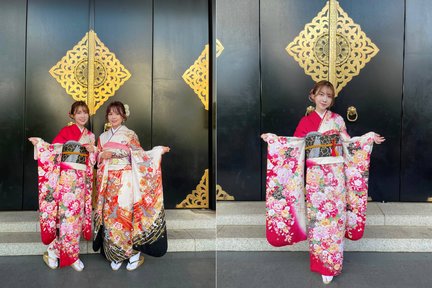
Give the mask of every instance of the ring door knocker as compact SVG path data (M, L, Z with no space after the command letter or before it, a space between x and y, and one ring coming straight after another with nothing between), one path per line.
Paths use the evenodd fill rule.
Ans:
M347 120L351 122L355 122L358 118L358 115L357 110L354 106L350 106L349 108L348 106L347 113Z

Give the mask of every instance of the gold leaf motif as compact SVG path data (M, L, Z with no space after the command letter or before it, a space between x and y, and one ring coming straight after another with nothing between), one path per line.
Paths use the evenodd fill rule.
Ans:
M336 96L355 76L359 75L360 71L379 51L378 47L368 38L359 25L355 23L341 7L338 1L331 0L325 6L311 22L305 25L304 29L285 49L314 81L329 80L335 86L336 92ZM331 11L329 7L333 7Z
M186 199L184 199L181 203L176 205L176 208L209 208L209 186L208 173L208 169L206 169L199 184L196 186L196 190L193 190L191 194L187 195Z
M88 104L90 111L90 115L95 114L98 108L110 97L130 78L131 74L120 62L116 57L104 44L91 29L71 50L67 51L66 55L55 65L50 69L50 73L61 85L72 98L77 101L83 100Z
M229 195L226 191L225 192L219 184L217 185L216 186L216 200L219 201L231 201L235 200L234 196Z
M205 45L205 47L201 54L191 67L189 67L184 73L182 77L186 84L190 86L201 101L204 106L205 110L209 110L209 89L208 85L209 65L209 45ZM220 56L224 48L220 41L216 39L216 57Z

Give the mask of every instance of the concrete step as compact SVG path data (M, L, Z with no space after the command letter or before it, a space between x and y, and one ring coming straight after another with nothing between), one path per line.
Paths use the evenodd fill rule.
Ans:
M210 251L215 251L215 229L168 229L168 252L187 252ZM0 232L0 256L23 255L42 255L46 250L46 245L42 244L39 232ZM92 241L80 241L80 253L83 254L95 253L92 248Z
M383 225L371 225L366 228L364 236L361 240L355 241L345 240L345 251L392 252L432 252L432 228L428 227ZM226 226L218 226L217 237L217 251L308 251L307 240L291 246L279 247L273 247L267 241L265 235L265 225L228 225Z
M175 210L166 210L166 218L168 230L175 229L215 229L215 211L204 209L201 210L197 209L177 209ZM15 211L11 212L0 212L0 232L40 232L39 219L39 215L37 211Z
M429 203L385 203L369 202L367 212L367 225L372 226L421 226L432 227L432 205ZM236 202L226 201L219 201L217 204L217 225L265 225L265 201L246 202L234 201Z
M183 209L179 210L167 210L166 215L168 238L168 252L174 252L215 251L215 211L205 209L201 210ZM13 212L0 212L0 256L13 255L42 255L46 250L46 246L41 243L40 236L40 228L38 220L38 212L34 211L15 211ZM93 253L91 241L81 241L80 246L80 250L82 254Z

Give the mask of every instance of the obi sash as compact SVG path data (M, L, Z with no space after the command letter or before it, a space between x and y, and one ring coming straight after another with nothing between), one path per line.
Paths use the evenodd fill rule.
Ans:
M306 135L305 140L305 155L306 159L313 158L343 156L343 149L341 141L339 134L324 135L318 132L311 132Z
M62 145L61 162L61 167L66 168L72 168L80 170L85 170L87 161L89 154L85 147L80 143L76 141L69 141Z

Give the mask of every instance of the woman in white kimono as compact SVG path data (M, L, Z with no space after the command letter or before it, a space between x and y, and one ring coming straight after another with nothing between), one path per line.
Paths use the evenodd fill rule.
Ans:
M106 257L111 263L111 269L118 270L121 266L123 261L129 259L127 270L134 270L144 262L144 258L141 252L156 256L162 256L167 251L167 244L165 218L163 200L161 166L161 155L169 151L168 147L158 146L149 151L144 151L141 147L136 133L122 124L127 118L125 106L119 100L109 104L107 108L106 117L112 127L99 137L98 146L99 155L98 174L98 203L95 215L95 233L96 237L94 249L99 248L101 243Z

